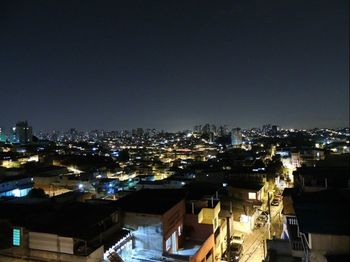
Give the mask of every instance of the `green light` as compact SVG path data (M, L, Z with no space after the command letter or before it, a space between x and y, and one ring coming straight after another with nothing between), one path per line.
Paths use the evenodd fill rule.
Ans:
M20 240L21 236L20 229L13 229L13 246L20 246Z

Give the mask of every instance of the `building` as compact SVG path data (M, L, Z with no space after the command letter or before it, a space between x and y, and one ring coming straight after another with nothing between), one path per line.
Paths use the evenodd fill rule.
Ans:
M350 189L350 167L335 167L319 166L314 167L302 167L293 172L294 178L295 186L300 188L303 192L312 192L319 191L327 189L336 189L334 188L343 189Z
M185 191L180 189L144 189L130 194L116 201L115 204L121 211L121 219L123 226L131 231L133 236L133 244L130 251L136 256L140 252L145 252L150 251L157 252L160 257L163 254L176 254L182 245L183 239L183 223L185 212ZM124 256L125 261L129 261Z
M286 189L283 194L283 232L280 240L272 240L267 242L268 255L266 261L283 261L280 259L288 257L288 261L348 261L350 254L350 223L348 218L347 209L344 204L350 201L350 189L323 190L316 192L303 192L293 189ZM329 260L332 258L336 260Z
M14 129L18 143L23 144L27 144L32 142L32 127L28 125L27 121L22 121L24 122L18 122L14 128Z
M259 214L261 210L265 208L267 198L266 193L267 183L261 185L257 184L252 184L234 183L228 186L228 196L230 200L230 208L233 213L233 227L237 230L246 233L250 233L254 228L255 221Z
M5 128L1 128L0 126L0 143L6 143L7 139L4 129Z
M111 242L120 230L117 211L110 207L78 202L68 203L56 203L50 199L20 199L16 202L10 201L0 204L0 221L8 221L2 224L1 232L9 232L6 243L2 243L2 248L0 251L0 261L4 262L17 261L54 261L69 262L73 261L82 262L103 262L104 247L106 243Z
M185 245L189 247L194 251L192 257L192 262L211 261L220 261L227 248L227 221L225 216L222 216L223 212L219 198L219 187L208 183L193 183L186 186L188 193L186 204L186 212L184 225ZM230 230L232 230L232 221L230 224ZM229 218L231 221L231 215L229 214Z
M240 128L234 128L233 130L232 128L231 138L231 142L233 146L238 147L241 145L242 145L242 133Z
M275 135L281 130L280 126L276 125L272 125L271 128L271 132L274 136Z
M33 178L27 176L21 175L12 175L10 176L0 176L0 197L21 197L26 196L33 186Z

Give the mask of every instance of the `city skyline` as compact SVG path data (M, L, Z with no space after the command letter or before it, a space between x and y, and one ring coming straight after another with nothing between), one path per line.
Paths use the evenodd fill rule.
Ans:
M262 3L258 1L226 1L221 3L185 1L165 3L154 1L143 2L137 1L120 2L110 1L57 1L4 1L0 4L2 40L0 44L1 70L0 89L2 96L0 125L10 128L18 121L27 119L36 130L47 130L75 128L85 130L97 129L114 130L146 127L175 131L190 129L195 125L202 123L226 124L230 126L243 128L258 127L269 122L286 128L343 127L349 126L348 25L348 1L318 1L271 1Z

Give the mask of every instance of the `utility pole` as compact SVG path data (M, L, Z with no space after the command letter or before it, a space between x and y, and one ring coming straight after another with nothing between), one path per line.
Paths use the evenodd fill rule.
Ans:
M230 216L227 216L226 218L227 226L226 224L227 230L227 250L226 248L227 258L228 262L232 261L231 260L230 245L230 239L231 241L230 234Z
M268 222L269 229L268 227L269 233L268 231L269 235L269 239L271 235L271 226L272 222L271 213L270 198L270 193L268 190L268 206L269 220L269 224Z
M263 243L263 249L264 261L266 257L266 245L265 247L266 243L266 241L263 237L262 243L263 241L262 245Z

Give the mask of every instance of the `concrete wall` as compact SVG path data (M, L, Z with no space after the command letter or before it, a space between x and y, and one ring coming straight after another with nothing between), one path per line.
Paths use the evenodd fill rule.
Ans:
M202 241L206 240L213 232L213 226L210 224L199 224L198 221L198 216L195 214L187 214L185 215L184 224L185 228L186 228L191 231L189 232L184 232L188 234L186 234L190 239Z
M163 234L162 217L158 215L143 214L127 212L123 215L124 227L134 230L133 232L134 240L134 248L147 249L155 250L163 252Z
M5 250L0 251L0 261L3 262L44 262L51 261L70 262L74 261L75 262L103 262L103 246L101 246L93 252L87 256L82 256L66 254L59 253L39 250L33 250L21 248L13 248Z
M214 242L214 236L212 233L202 245L200 249L196 252L196 254L191 257L190 258L189 262L199 262L206 261L206 257L209 252L213 252ZM214 257L214 254L213 255Z
M331 235L311 234L311 249L312 251L316 251L322 254L327 254L325 253L334 254L349 254L350 252L350 236Z
M216 219L216 225L214 225L214 230L216 230L219 225L218 222L218 216L221 208L220 203L219 201L215 207L216 208L202 208L198 216L198 221L199 223L208 224L212 224L214 223L213 220Z
M267 181L261 188L257 190L253 189L249 189L232 187L228 187L228 190L229 196L234 198L235 199L246 201L252 201L255 199L249 199L249 193L256 193L256 198L255 200L261 201L266 198L266 192L265 192L267 188Z
M233 223L233 227L235 231L241 231L239 232L249 233L251 232L251 228L250 223L245 223L237 221L234 220Z
M183 227L184 223L185 209L185 202L186 201L182 200L179 202L165 213L162 217L163 231L163 250L166 251L166 241L175 231L177 240L176 246L179 247L179 234L178 229L179 227ZM174 249L173 252L175 251Z

